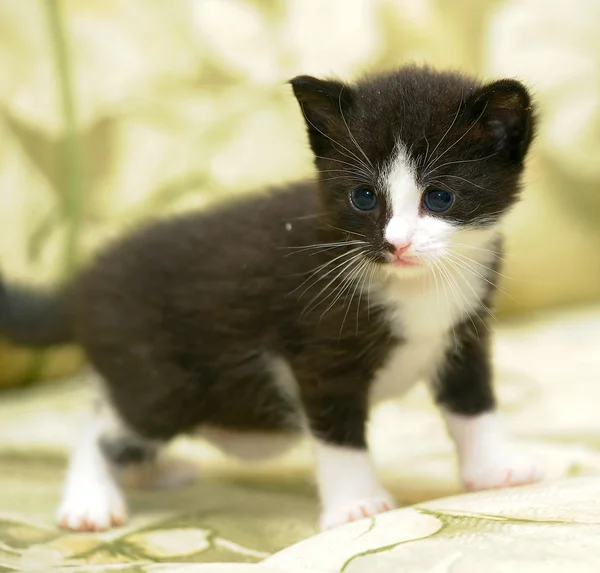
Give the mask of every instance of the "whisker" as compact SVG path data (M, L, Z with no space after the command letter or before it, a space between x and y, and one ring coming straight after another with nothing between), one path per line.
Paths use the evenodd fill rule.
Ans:
M445 298L448 306L450 306L450 302L446 286L446 281L448 280L447 277L445 282L441 267L441 263L439 263L434 259L430 259L433 263L435 268L440 272L440 281L442 285ZM458 348L458 344L456 336L455 328L454 327L454 323L451 323L451 328L453 336L455 350L459 349Z
M367 238L367 236L356 232L341 228L332 225L327 223L324 223L327 227L346 233L358 236L365 238Z
M486 253L492 256L496 259L500 261L505 261L505 257L499 252L481 247L460 243L453 243L454 246L459 247L471 249L482 253ZM456 250L452 252L457 252ZM509 276L505 278L510 278ZM492 270L494 269L489 269ZM498 271L493 271L496 272ZM515 280L517 279L512 279Z
M374 277L377 270L377 265L373 263L372 267L371 274L370 272L369 285L367 291L367 320L370 321L370 317L371 301L370 296Z
M309 179L305 179L305 181L316 184L327 181L344 180L348 182L348 184L352 186L361 185L372 186L372 181L365 175L348 173L339 175L335 175L326 177L320 174L324 172L318 172L316 177Z
M289 257L293 255L305 253L307 251L313 251L307 256L313 257L332 250L342 248L348 245L366 245L369 243L358 241L350 241L319 248L305 247L279 247L282 249L293 249L293 251L284 255L285 258Z
M497 251L478 246L471 245L463 243L454 243L454 245L464 247L470 248L476 250L485 252L490 253L494 255L498 258L502 259L502 256L501 256L499 251Z
M326 243L319 243L310 245L300 246L285 246L277 247L277 249L303 250L314 249L312 248L335 246L343 246L355 244L368 244L364 241L354 240L353 241L349 241Z
M500 216L506 212L504 210L500 210L495 212L485 214L475 218L466 228L478 228L489 223L490 224L494 224L498 222Z
M335 169L319 170L320 173L339 172L345 173L348 174L355 174L356 172L354 169L350 168L341 168L339 169ZM362 172L357 172L360 173Z
M354 163L352 163L338 159L334 158L317 155L315 157L323 160L335 162L347 165L359 171L368 178L372 178L372 173L365 171L358 166Z
M354 260L359 257L356 256L344 261L331 270L325 275L319 278L312 283L302 294L299 298L300 298L309 290L316 285L321 281L327 278L327 276L334 272L338 269L342 269L329 283L324 286L318 294L314 297L315 299L321 294L326 291L333 282L344 272L347 267L351 266ZM312 302L312 300L308 303Z
M457 252L453 252L453 255L457 255L479 266L484 268L488 271L506 279L519 282L523 282L518 279L505 275L498 271L473 259L462 254Z
M356 335L358 335L359 329L359 320L360 306L362 299L363 293L369 270L373 263L367 259L367 265L362 275L361 287L357 304L356 321Z
M437 177L444 177L456 179L460 180L468 184L486 191L491 192L497 192L497 190L492 190L477 184L463 177L449 174L438 174Z
M346 277L344 277L339 285L334 290L330 295L336 292L337 293L332 301L325 311L322 314L320 318L323 318L326 313L330 310L344 293L349 291L353 284L355 278L359 272L364 262L364 261L356 263L356 267L349 272ZM329 298L329 296L325 298Z
M433 184L434 184L442 187L454 194L455 194L455 190L446 184L436 179L433 179L428 183Z
M449 281L450 281L454 284L456 288L455 292L455 296L457 296L457 302L459 302L461 306L462 312L468 317L474 328L478 338L480 337L479 332L475 323L473 319L472 314L478 317L476 310L468 299L466 295L461 289L457 282L456 278L450 273L449 269L445 269ZM461 301L467 304L471 308L472 313L468 312L467 308ZM461 276L459 271L459 274L465 283L469 286L467 281ZM489 328L484 321L484 324L489 331ZM478 298L476 293L473 290L473 294Z
M330 310L338 299L345 291L348 285L353 283L347 281L347 277L344 277L347 271L354 272L353 264L357 264L355 260L350 263L336 275L332 281L322 289L314 299L310 301L303 310L302 315L317 308L321 304L327 301L330 297L335 296L335 299L321 315L319 318L320 321L326 313L326 312ZM333 287L325 296L322 296L337 279L341 281Z
M330 271L324 276L320 278L307 288L310 288L325 278L337 269L341 267L341 269L336 276L323 287L311 300L304 308L302 314L305 314L309 310L315 306L314 302L318 300L321 295L341 276L345 273L348 268L358 259L363 256L362 252L354 255L348 260L343 262ZM321 302L323 302L333 294L329 293Z
M461 94L461 99L460 101L452 122L434 149L431 154L432 158L425 168L424 171L428 172L428 168L432 166L434 161L437 161L438 158L433 159L433 156L439 147L443 142L450 131L456 122L460 112L462 105L463 101L463 97Z
M486 305L478 294L474 289L459 267L450 259L446 259L447 261L454 269L462 279L467 287L469 288L481 307L496 321L499 321L495 315L490 308ZM472 308L474 313L477 314L472 306L469 301L469 306ZM489 328L486 323L486 328L490 329Z
M330 265L334 263L340 259L344 257L352 255L363 248L360 246L352 249L337 256L331 260L324 263L316 268L315 270L311 271L309 275L300 285L290 292L287 296L289 296L301 288L305 284L309 281L317 274L321 271L326 269ZM323 279L342 265L344 262L333 268L328 271L328 273L314 282L305 289L300 296L300 298L313 286L318 282Z
M467 213L467 217L471 215L479 209L481 205L481 202L480 202L476 205ZM478 224L480 225L482 224L478 221L481 221L481 219L475 218L475 224L473 221L469 223L468 227L473 227Z
M342 336L343 328L354 298L359 285L360 285L359 279L364 272L365 268L368 268L369 261L365 259L358 268L353 275L351 280L355 282L354 290L353 290L349 300L347 306L342 322L338 336L338 340ZM348 288L348 293L345 298L347 298L350 291ZM336 303L334 299L334 301L331 306ZM344 300L344 304L346 304L346 300ZM358 310L357 313L358 316Z
M423 136L426 142L427 147L424 155L422 164L424 165L426 164L430 148L430 145L425 133L423 133Z
M350 185L354 185L361 184L370 185L370 181L362 177L355 176L351 175L338 175L340 176L324 177L319 177L307 180L310 182L315 183L327 182L330 181L343 180L347 181Z
M436 298L436 307L439 308L439 287L437 279L436 270L434 266L432 269L431 267L431 276L435 282Z
M477 162L485 160L490 158L498 154L498 152L496 152L481 158L461 160L454 161L445 163L437 166L426 173L426 176L428 176L432 173L438 169L449 166L457 164Z
M333 263L346 256L351 255L361 250L362 246L358 246L345 252L322 264L318 266L315 270L311 272L311 276L325 269ZM337 266L327 272L332 272ZM327 274L322 277L323 278L327 276ZM338 265L341 266L342 262Z
M319 213L315 214L307 215L297 217L287 218L286 218L281 221L293 221L302 220L320 217L321 216L325 214L326 213Z
M473 122L461 137L457 140L451 145L443 152L435 158L435 160L427 167L429 168L433 167L438 160L442 157L462 140L471 130L479 121L483 116L487 108L487 102L481 113ZM423 178L426 176L424 174Z
M346 128L351 139L362 154L371 168L374 168L370 160L364 151L360 146L354 137L350 130L343 113L341 103L341 96L343 87L339 94L338 101L340 113Z
M350 157L342 152L338 149L338 152L347 157L352 158L357 161L361 164L365 163L355 154L350 150L317 128L308 118L304 110L304 107L301 103L301 108L304 116L307 122L316 130L322 135L331 141L335 145L340 147L350 154Z
M333 247L325 248L324 249L310 253L309 256L312 257L316 256L322 253L327 252L331 250L333 250L337 248L341 248L341 246L337 246ZM285 255L288 256L290 255Z
M486 217L482 216L481 217L475 218L469 225L463 228L470 229L478 229L485 228L489 226L493 226L495 224L499 222L499 217L490 216Z
M504 290L496 283L491 281L473 267L466 261L470 261L479 265L489 271L493 271L490 268L467 257L463 257L457 253L447 253L446 257L447 256L451 259L458 265L474 274L480 278L485 281L497 290L501 292L516 302L514 298L510 294ZM456 257L458 255L467 260L462 260Z

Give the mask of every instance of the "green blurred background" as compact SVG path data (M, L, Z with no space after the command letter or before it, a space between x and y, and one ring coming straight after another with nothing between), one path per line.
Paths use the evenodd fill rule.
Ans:
M504 313L537 313L554 306L579 304L600 298L600 4L597 0L149 0L0 0L0 266L7 276L42 283L62 280L107 238L148 216L201 206L223 197L310 175L311 163L300 115L285 81L297 74L336 75L348 80L365 71L389 68L414 61L463 70L487 78L512 75L527 83L535 93L540 120L539 136L532 151L526 193L508 221L508 251L500 310ZM38 355L2 344L0 348L0 385L14 385L71 373L82 360L75 349L60 349Z

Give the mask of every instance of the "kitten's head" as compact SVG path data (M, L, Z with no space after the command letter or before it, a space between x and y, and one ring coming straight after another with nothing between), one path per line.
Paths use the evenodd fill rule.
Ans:
M410 66L391 73L371 77L352 85L305 76L296 77L290 82L304 115L318 171L323 202L330 226L341 230L350 241L366 241L365 255L403 274L418 272L462 247L482 245L493 235L500 219L517 199L524 158L532 138L534 126L530 98L525 87L515 80L506 79L486 84L479 83L461 74L441 72Z

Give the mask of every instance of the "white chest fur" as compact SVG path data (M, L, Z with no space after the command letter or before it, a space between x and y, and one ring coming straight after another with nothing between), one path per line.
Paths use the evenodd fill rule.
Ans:
M413 278L390 276L376 287L374 299L384 307L391 327L402 342L391 354L384 367L378 374L372 388L371 400L375 402L402 394L418 381L432 377L443 358L445 350L454 343L454 327L481 308L481 300L490 285L482 273L484 262L472 261L471 270L448 264L441 269Z

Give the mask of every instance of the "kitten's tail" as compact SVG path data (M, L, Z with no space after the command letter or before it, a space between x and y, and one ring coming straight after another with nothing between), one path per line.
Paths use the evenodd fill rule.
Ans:
M68 343L74 340L67 301L69 297L65 290L49 290L37 289L24 286L6 284L0 276L0 334L14 344L31 347L44 347Z

